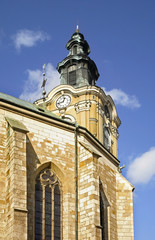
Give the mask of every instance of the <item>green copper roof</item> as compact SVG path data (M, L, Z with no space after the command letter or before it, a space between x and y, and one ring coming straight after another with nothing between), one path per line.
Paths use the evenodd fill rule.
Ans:
M9 103L15 106L17 106L34 112L45 115L59 119L60 119L59 117L51 112L44 108L31 103L17 98L0 92L0 101Z

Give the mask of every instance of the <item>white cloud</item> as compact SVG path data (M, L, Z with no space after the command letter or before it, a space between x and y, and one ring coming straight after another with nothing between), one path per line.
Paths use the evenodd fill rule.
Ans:
M136 184L137 183L148 183L152 178L155 174L155 147L152 147L149 151L144 153L140 156L134 159L132 163L130 165L128 170L127 175L131 182Z
M115 104L124 106L132 109L135 108L139 108L140 106L140 104L137 98L133 95L129 95L121 90L122 89L113 89L109 91L106 91L104 87L103 89L107 95L110 95L113 99L115 103Z
M46 41L44 40L49 40L50 38L48 34L44 32L40 31L34 31L26 29L21 29L23 30L19 30L12 38L16 49L19 50L22 46L27 47L32 47L36 45L36 43L40 41L41 42Z
M27 69L29 70L25 71L27 72L28 76L27 80L25 82L23 91L19 97L20 98L27 101L32 102L33 102L38 99L42 98L42 88L41 88L43 80L42 71L38 69L34 70ZM47 93L60 84L60 80L59 75L57 71L53 66L51 63L48 63L46 67L46 77L47 79L46 86L45 88Z

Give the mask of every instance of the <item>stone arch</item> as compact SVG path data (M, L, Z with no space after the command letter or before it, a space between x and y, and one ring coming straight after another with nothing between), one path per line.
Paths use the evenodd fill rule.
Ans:
M58 177L63 184L64 180L64 174L58 166L54 163L50 161L46 162L45 162L40 165L36 170L35 174L35 178L36 178L40 171L41 171L46 168L48 168L48 167L52 169L53 171Z

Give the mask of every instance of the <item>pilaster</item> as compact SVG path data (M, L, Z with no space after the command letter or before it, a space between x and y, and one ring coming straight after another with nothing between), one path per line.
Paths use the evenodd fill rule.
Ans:
M7 192L6 196L7 210L7 230L6 239L11 240L16 240L20 239L25 240L27 239L27 177L26 154L26 134L28 131L22 122L10 118L6 118L8 125L8 129L7 150L6 148L7 154Z
M118 172L116 176L117 182L116 198L117 204L117 226L118 240L132 240L134 239L133 222L133 193L134 187L119 173Z
M79 239L98 240L96 239L100 240L100 238L101 230L96 227L100 225L99 218L100 220L99 205L99 182L97 174L97 169L98 167L97 162L98 156L95 154L91 153L87 150L85 148L81 148L80 158L79 169L79 224L80 222L79 231Z

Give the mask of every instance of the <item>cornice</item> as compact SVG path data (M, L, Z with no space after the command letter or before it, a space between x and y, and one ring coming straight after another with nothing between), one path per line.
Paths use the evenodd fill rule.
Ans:
M49 93L45 99L45 102L43 102L43 99L38 100L34 103L37 105L42 105L43 103L47 104L49 103L56 98L56 96L60 95L61 94L69 94L73 96L74 97L79 97L79 96L91 94L96 96L99 97L102 102L102 105L106 104L109 106L111 106L112 112L112 119L116 124L117 127L119 127L121 123L121 122L117 114L117 111L113 100L110 95L106 95L103 89L99 87L95 86L86 86L78 88L75 88L69 85L59 85L50 92ZM102 108L100 103L98 103L98 109L99 113L103 116L104 115L104 111Z
M87 94L93 94L97 96L100 95L100 98L102 98L106 99L106 95L102 89L96 86L86 86L78 88L73 88L72 86L68 85L59 85L50 92L49 93L46 98L45 101L47 103L51 101L56 94L57 94L57 95L61 93L61 94L66 93L70 93L74 96L76 97L79 96ZM35 101L36 105L37 103L38 105L43 103L43 99L42 99Z
M74 130L74 124L70 122L65 121L58 117L53 115L47 115L47 113L41 112L33 112L35 111L25 109L19 106L15 106L11 104L3 102L0 101L0 106L2 109L10 111L10 112L18 114L22 116L30 118L34 120L35 120L49 124L54 124L52 125L58 126L63 128L67 128L69 130Z

